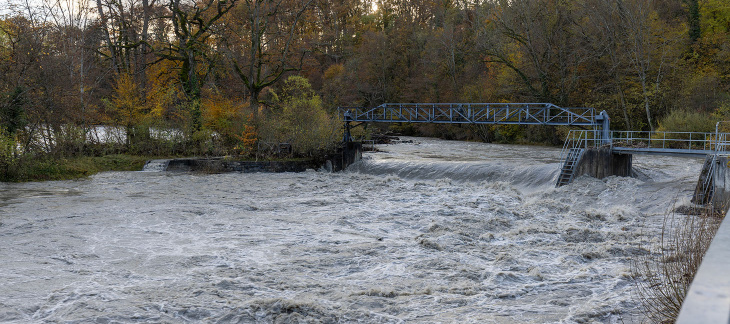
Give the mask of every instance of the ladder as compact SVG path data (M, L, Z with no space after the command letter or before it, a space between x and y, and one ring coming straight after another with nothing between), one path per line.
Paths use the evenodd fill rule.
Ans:
M700 176L700 182L696 187L694 196L692 202L703 205L711 202L714 194L715 188L715 174L717 166L718 161L718 155L714 154L711 159L707 159L703 168L702 174Z
M580 148L570 148L567 153L566 157L557 180L556 187L560 187L571 183L573 179L575 172L575 168L580 160L582 156L586 149Z

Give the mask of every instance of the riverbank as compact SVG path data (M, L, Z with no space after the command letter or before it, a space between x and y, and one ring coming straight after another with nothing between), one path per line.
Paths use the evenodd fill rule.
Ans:
M180 158L153 156L141 156L122 154L116 154L96 157L83 156L57 159L46 159L30 161L16 165L6 178L0 179L4 182L21 182L71 180L88 177L101 172L110 171L142 171L147 163L154 161L164 161L165 167L162 171L179 171L217 173L226 172L302 172L308 169L317 169L323 165L322 159L290 158L257 160L228 157L200 158Z
M112 154L114 155L96 156L81 156L55 159L51 158L38 159L30 161L22 161L12 166L8 173L4 173L5 177L0 180L6 182L27 182L38 181L69 180L87 177L105 171L136 171L141 170L147 161L153 157L146 156L139 156L123 154Z

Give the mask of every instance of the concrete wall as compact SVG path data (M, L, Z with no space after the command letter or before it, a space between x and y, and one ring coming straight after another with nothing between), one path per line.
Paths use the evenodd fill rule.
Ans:
M320 167L312 161L233 161L216 158L185 158L170 160L166 167L165 171L189 171L218 173L221 172L241 172L245 173L262 172L302 172L309 168L315 168Z
M730 161L727 157L718 157L714 177L715 185L715 190L712 199L713 206L718 210L726 211L728 208L728 202L730 202L730 172L728 168Z
M335 155L328 158L325 167L328 170L332 172L342 171L351 165L362 159L362 143L358 142L345 142Z
M632 176L632 154L622 154L612 153L610 149L604 148L598 149L587 149L584 153L581 159L576 166L575 177L583 175L588 175L595 178L602 179L611 176L620 176L627 177Z
M258 172L302 172L308 169L313 169L318 170L323 167L329 171L340 171L362 159L362 144L358 142L349 142L344 144L335 153L329 156L308 160L286 161L242 161L228 160L221 158L186 158L154 161L162 164L164 169L157 171L187 171L219 173L222 172L241 172L245 173Z
M730 221L726 215L701 263L688 292L683 302L681 310L676 322L678 324L730 323Z

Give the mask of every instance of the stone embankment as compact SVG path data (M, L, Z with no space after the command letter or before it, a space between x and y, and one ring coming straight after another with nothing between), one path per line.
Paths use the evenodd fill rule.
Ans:
M152 160L147 162L144 168L145 171L168 171L191 172L207 172L212 173L235 172L251 173L256 172L303 172L308 169L323 170L334 172L344 170L350 165L360 160L362 156L362 143L354 142L343 143L343 145L337 152L323 157L310 159L298 160L274 161L243 161L228 159L220 157L216 158L185 158L158 160Z

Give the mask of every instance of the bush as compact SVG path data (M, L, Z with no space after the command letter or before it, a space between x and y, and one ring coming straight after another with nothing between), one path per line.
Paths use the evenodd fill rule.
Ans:
M339 123L324 109L321 98L315 94L306 78L299 76L292 76L285 81L280 95L276 96L279 101L274 103L273 109L262 123L259 130L259 137L262 141L272 143L290 143L295 156L311 156L321 151L327 150L342 137Z
M706 113L688 111L684 110L674 110L659 122L659 126L655 131L660 132L714 132L717 119L711 115Z

